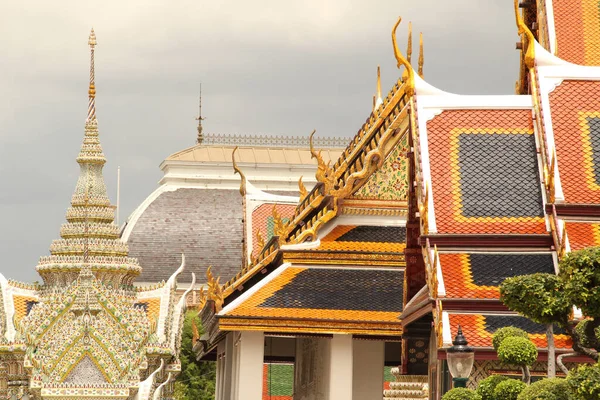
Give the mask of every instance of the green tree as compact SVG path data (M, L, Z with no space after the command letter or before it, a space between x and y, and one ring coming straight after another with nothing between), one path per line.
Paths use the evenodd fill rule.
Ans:
M499 383L494 390L494 396L495 400L517 400L519 395L527 386L525 383L514 379L509 379Z
M508 279L503 282L500 288L501 298L509 308L516 311L533 320L548 324L553 323L563 328L571 338L575 352L591 357L594 361L598 361L600 348L600 341L597 334L600 330L600 248L595 247L569 253L560 262L560 271L557 278L552 274L539 274L522 276ZM578 324L571 319L571 306L577 306L588 319ZM566 355L560 355L556 361L564 372L568 372L560 359ZM534 283L537 278L540 283ZM538 293L534 288L540 289Z
M598 363L592 366L581 366L569 372L567 377L567 381L573 392L576 393L576 399L587 400L596 400L600 398L600 364Z
M192 350L193 344L193 326L195 325L199 332L201 333L200 321L195 310L190 310L186 313L182 333L182 342L180 356L182 372L178 375L175 385L175 396L176 400L214 400L215 392L216 370L213 362L197 361L195 355Z
M491 375L479 382L478 386L477 391L481 396L483 400L495 400L494 393L495 388L499 383L511 378L501 375Z
M550 379L543 379L532 384L523 390L518 396L517 400L572 400L570 387L565 379L557 378L552 378Z
M501 299L507 307L524 315L535 322L546 325L546 334L548 346L548 377L553 378L556 374L556 366L553 324L559 321L566 322L572 309L571 305L565 296L556 294L563 290L563 283L557 275L539 273L535 274L508 278L502 283L500 289Z
M517 366L521 368L523 372L523 383L530 384L530 366L537 360L538 354L536 346L531 341L531 340L520 337L508 337L502 341L502 342L498 348L498 357L501 362Z

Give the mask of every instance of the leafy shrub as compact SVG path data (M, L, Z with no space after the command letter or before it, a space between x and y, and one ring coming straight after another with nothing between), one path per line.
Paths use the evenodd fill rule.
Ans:
M502 375L492 375L479 382L478 386L477 391L481 396L483 400L496 400L493 394L496 387L499 383L510 378Z
M560 271L559 276L564 282L564 293L576 306L580 308L583 314L592 317L600 317L600 247L585 249L567 254L560 262Z
M502 341L497 351L498 357L501 362L518 366L530 366L537 360L538 354L536 346L528 339L521 337L508 337Z
M517 380L513 379L509 379L499 383L494 390L494 400L517 400L519 395L527 386L524 382Z
M494 333L493 337L493 341L492 341L494 349L497 351L504 339L511 337L516 337L529 338L528 334L524 330L514 327L510 326L508 327L504 327L499 329Z
M518 396L517 400L570 400L571 396L570 395L571 391L566 379L554 378L552 379L544 379L534 383L524 389Z
M470 389L462 388L454 388L442 396L442 400L482 400L482 397L475 391Z
M596 400L600 398L600 365L598 363L592 366L581 366L574 370L570 371L567 377L567 381L573 392L577 395L576 399L589 400Z

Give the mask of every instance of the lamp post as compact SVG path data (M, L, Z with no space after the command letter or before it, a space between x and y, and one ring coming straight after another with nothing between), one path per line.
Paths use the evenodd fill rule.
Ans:
M454 387L460 387L465 388L474 363L474 349L468 346L468 343L462 332L460 325L459 324L457 334L453 342L453 346L447 349L447 356L448 366L453 379Z

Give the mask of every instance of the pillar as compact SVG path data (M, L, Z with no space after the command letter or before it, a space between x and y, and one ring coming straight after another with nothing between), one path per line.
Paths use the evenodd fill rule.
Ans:
M353 389L353 400L374 399L382 398L384 378L385 346L385 342L381 341L361 340L353 340L353 360L354 358L352 383Z
M263 380L264 346L264 332L245 331L241 333L239 338L235 343L237 356L234 361L236 365L233 367L237 370L236 382L234 390L234 400L262 400Z
M329 375L329 400L353 400L353 339L351 335L334 334L330 342ZM361 362L361 360L356 361Z

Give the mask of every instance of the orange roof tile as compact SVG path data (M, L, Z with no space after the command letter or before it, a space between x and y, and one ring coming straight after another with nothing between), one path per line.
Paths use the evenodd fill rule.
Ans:
M599 167L597 159L599 150L595 144L598 135L596 123L600 120L600 82L594 81L565 81L549 94L557 163L565 202L573 204L600 204L600 176L596 171Z
M515 326L525 330L529 333L529 337L538 348L546 348L547 344L544 326L535 323L523 317L511 315L493 315L471 314L449 314L450 328L452 339L456 334L459 324L470 346L477 347L492 347L492 342L493 334L498 328L506 326ZM566 349L571 348L571 340L567 335L560 333L555 335L555 344L557 349Z
M430 158L431 181L437 233L470 234L543 234L547 232L542 207L541 187L537 162L531 112L527 110L446 110L427 123L427 133Z
M553 0L554 23L556 35L557 55L561 58L570 62L583 65L600 65L600 2L597 0Z
M595 246L600 246L600 223L572 222L566 222L566 230L571 251L580 250L584 248Z

